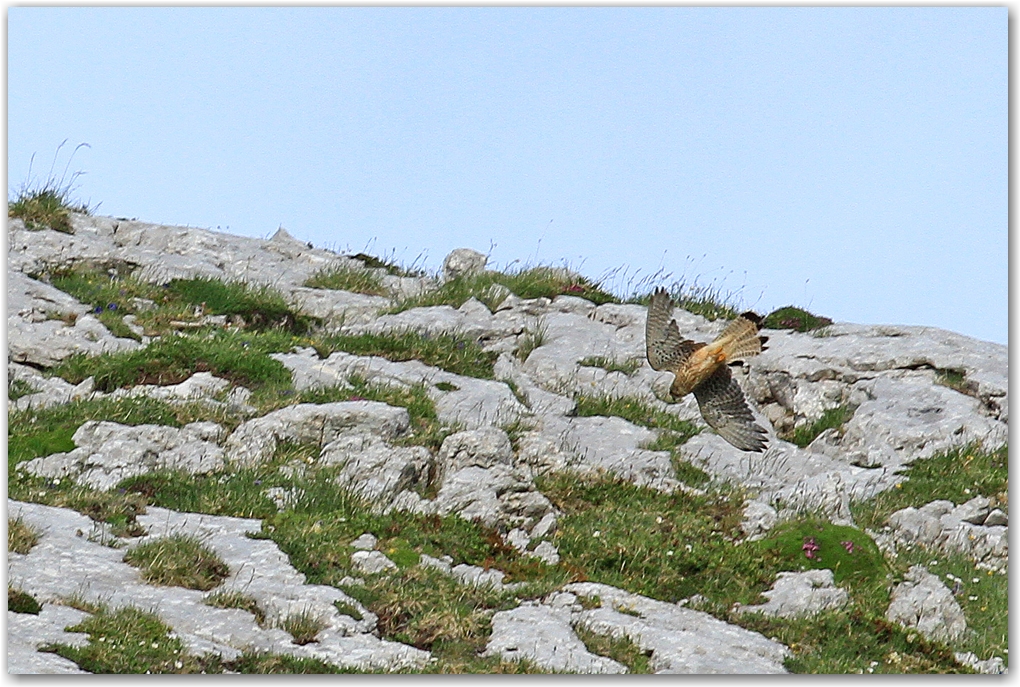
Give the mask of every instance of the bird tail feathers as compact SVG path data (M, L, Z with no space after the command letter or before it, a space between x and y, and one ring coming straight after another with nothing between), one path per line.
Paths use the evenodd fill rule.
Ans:
M764 344L768 339L758 335L762 319L752 311L743 314L730 323L716 340L725 356L726 363L734 363L760 354L765 348Z

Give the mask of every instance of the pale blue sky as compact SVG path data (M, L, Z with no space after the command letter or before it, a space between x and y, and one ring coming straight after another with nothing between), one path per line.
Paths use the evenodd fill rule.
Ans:
M33 152L35 177L46 176L58 144L67 139L54 171L59 175L73 146L84 141L70 168L84 171L77 194L106 214L266 237L281 225L298 238L331 248L389 254L408 264L424 252L426 266L436 269L449 249L466 246L489 252L494 263L564 263L595 279L618 267L627 270L606 282L617 290L657 270L738 293L742 304L764 313L791 302L839 321L935 325L991 341L1007 343L1007 8L862 8L20 8L8 9L8 189L25 182Z

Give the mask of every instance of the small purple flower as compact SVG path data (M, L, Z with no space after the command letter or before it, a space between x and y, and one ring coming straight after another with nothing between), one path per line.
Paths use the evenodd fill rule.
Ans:
M463 350L465 347L465 342L461 341L458 341L455 346L457 350Z
M109 303L107 307L108 310L113 311L117 309L117 304L115 303Z
M853 542L848 540L849 541L842 541L841 544L847 551L848 553L853 554L855 546Z
M93 311L95 314L99 314L103 312L103 308L104 307L96 305L98 306L95 306Z
M260 479L256 479L255 481L254 479L254 485L261 485L262 481Z
M816 553L820 548L813 537L809 537L804 539L804 543L802 549L806 558L811 559L816 559Z
M352 401L363 401L368 400L363 397L357 395L353 395L347 400Z

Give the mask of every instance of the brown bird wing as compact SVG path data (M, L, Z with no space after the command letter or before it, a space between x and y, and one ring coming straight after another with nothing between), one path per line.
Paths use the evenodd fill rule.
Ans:
M717 370L698 386L693 389L700 410L707 424L729 443L740 450L762 452L767 445L767 432L756 423L738 383L732 377L728 367L720 366Z
M653 292L648 308L646 323L646 353L650 366L656 370L676 371L698 346L692 341L684 338L680 335L676 321L672 319L673 303L665 290L660 287Z

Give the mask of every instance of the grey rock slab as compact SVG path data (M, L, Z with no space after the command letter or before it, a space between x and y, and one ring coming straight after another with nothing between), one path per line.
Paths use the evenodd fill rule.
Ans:
M467 467L489 468L496 465L513 466L513 450L508 436L505 431L494 427L458 432L450 435L443 440L438 456L438 476L440 480L447 471L455 471Z
M54 653L37 651L43 644L65 644L78 647L88 644L88 637L86 633L67 632L64 628L76 625L89 615L66 605L43 604L39 615L7 612L7 673L12 674L83 674L88 673L73 662Z
M983 524L985 527L1008 526L1008 515L1001 510L996 508L989 512Z
M343 386L351 376L357 376L369 382L402 388L420 384L427 384L430 397L436 404L438 420L449 425L460 425L467 429L510 424L529 411L514 396L507 385L501 382L462 376L429 366L419 361L393 362L380 357L352 355L344 352L335 352L323 361L307 349L296 353L271 355L291 370L296 390ZM454 390L446 391L436 388L436 384L451 384Z
M382 552L376 551L372 551L358 550L353 553L351 557L352 566L359 572L366 574L376 574L390 570L396 570L397 566L387 557Z
M253 597L273 623L292 613L312 612L328 624L315 643L298 647L283 630L261 628L249 612L217 608L202 603L208 593L175 587L158 587L144 583L138 570L122 561L126 549L104 546L76 533L90 529L90 519L70 510L8 500L8 513L43 533L38 543L27 555L10 554L10 579L42 602L52 601L76 594L88 601L106 603L112 608L131 606L155 613L175 630L192 652L214 651L228 660L251 648L319 658L342 666L389 669L424 665L430 654L408 646L382 640L370 634L377 618L355 600L334 587L307 584L303 575L294 569L273 541L247 537L262 527L258 520L176 512L152 507L137 519L148 531L148 535L130 541L132 545L177 532L198 537L230 567L230 575L218 589L238 591ZM364 612L360 622L339 612L333 604L340 600Z
M82 315L88 311L88 307L66 293L45 282L34 279L19 271L8 268L7 275L7 303L8 317L15 317L34 323L43 321L50 317L57 317L69 315Z
M8 318L8 341L9 361L51 367L74 354L98 355L103 353L136 350L141 345L132 339L114 337L100 321L91 315L86 314L78 317L72 327L59 320L47 320L40 322L30 322L17 316Z
M961 638L967 629L966 619L951 590L936 576L931 574L924 566L916 565L910 568L903 582L893 588L890 605L886 614L887 619L909 628L915 628L926 637L952 643Z
M748 541L755 541L764 538L778 521L778 512L768 504L758 500L748 500L744 505L743 517L740 526Z
M1004 660L1000 657L992 657L983 661L979 659L977 655L972 652L954 652L954 658L961 664L969 667L980 673L989 674L1004 674L1008 673L1008 669L1004 665Z
M979 525L984 524L990 511L990 501L987 497L981 496L977 496L958 506L951 513L952 516L962 521L970 524Z
M501 465L488 468L470 466L449 472L444 478L436 497L428 506L429 511L444 515L455 513L466 519L477 521L488 527L512 528L532 526L553 509L546 497L536 490L529 474L524 470Z
M205 474L219 470L224 466L224 451L216 442L222 440L223 431L220 426L209 422L195 422L180 428L157 425L128 426L106 421L87 421L78 428L72 438L77 448L67 453L59 453L33 459L19 464L19 468L37 476L53 478L70 477L79 483L101 490L109 489L124 479L160 469L182 470L192 474Z
M740 674L786 673L783 662L790 653L785 646L762 635L719 620L703 612L629 593L607 585L595 583L573 583L564 587L564 591L587 597L599 597L601 604L599 608L575 610L573 624L580 624L597 633L615 636L625 635L646 652L651 652L649 666L655 673L695 673Z
M847 603L849 594L843 589L834 585L833 570L824 569L799 572L780 572L771 590L761 593L768 601L761 605L738 606L734 609L740 613L751 613L758 612L768 616L790 618L801 616L814 615L822 611L839 608Z
M428 482L433 471L434 460L429 450L422 446L392 446L377 435L359 431L352 431L343 434L322 448L319 460L320 465L337 465L342 466L337 478L338 482L348 486L380 508L387 507L400 492Z
M346 325L368 323L374 321L379 312L391 306L392 302L389 298L338 290L295 287L290 292L290 299L299 311L304 314L331 322L339 322Z
M407 409L372 401L346 401L321 404L295 404L244 422L230 435L225 444L226 457L231 463L244 466L259 464L271 459L279 441L325 445L352 429L390 439L405 435L411 426Z
M375 536L370 533L364 533L351 542L351 547L358 550L362 550L371 551L376 547L378 540Z
M1008 527L995 525L975 525L959 518L959 509L949 501L941 500L932 502L918 509L909 507L891 514L888 521L894 542L952 553L961 553L991 570L1005 570L1008 564Z
M655 432L617 417L596 416L586 417L565 417L547 415L537 418L536 429L523 433L518 443L518 459L540 472L552 470L571 470L583 473L605 471L640 485L668 491L679 487L668 451L653 451L642 448L657 438Z
M547 670L576 673L609 673L616 674L628 672L626 667L612 659L591 653L572 630L570 610L553 608L533 602L525 602L516 608L495 613L492 618L492 632L483 656L499 656L506 660L518 660L526 659Z
M70 402L89 398L94 395L94 377L89 377L76 385L71 384L59 377L46 377L39 375L35 377L24 376L25 381L33 386L37 391L17 399L12 405L16 410L42 409Z

